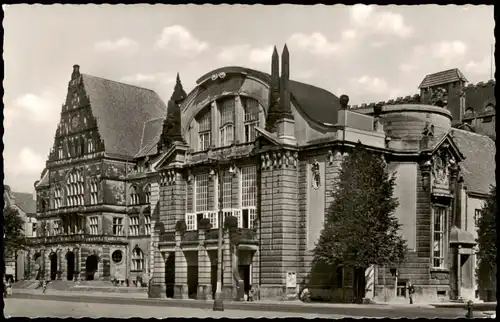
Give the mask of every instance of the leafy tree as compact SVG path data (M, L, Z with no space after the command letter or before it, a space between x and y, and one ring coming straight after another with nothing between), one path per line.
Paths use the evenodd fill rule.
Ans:
M26 240L24 232L24 222L19 214L18 210L12 207L6 207L4 210L4 248L6 256L12 256L15 252L15 251L23 249L26 244Z
M496 284L496 276L497 264L496 266L497 251L496 240L497 242L496 219L496 212L497 208L496 201L496 187L492 187L490 194L482 209L481 215L478 219L477 225L478 231L478 236L477 241L479 250L478 251L478 265L476 269L477 270L478 284L480 289L487 289Z
M405 258L407 250L406 241L399 235L400 225L394 213L398 205L398 201L393 196L395 177L388 174L385 163L382 157L365 149L359 143L344 160L342 164L333 194L334 201L326 215L324 227L314 251L314 263L334 267L341 263L347 268L353 269L357 285L364 280L364 270L371 265L390 265L402 262ZM358 300L365 294L358 294Z

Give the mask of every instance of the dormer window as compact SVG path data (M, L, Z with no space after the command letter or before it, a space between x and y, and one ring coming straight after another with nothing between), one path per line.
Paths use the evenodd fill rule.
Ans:
M234 140L234 116L235 102L234 97L230 97L220 101L218 105L219 105L220 124L219 134L220 142L220 146L227 146L232 144Z
M201 151L207 150L210 147L211 143L211 112L210 108L207 108L200 117L198 121L199 129L199 146Z
M244 118L245 138L245 142L251 142L255 140L256 136L255 127L259 125L259 103L254 99L247 97L241 97L241 99L244 111Z

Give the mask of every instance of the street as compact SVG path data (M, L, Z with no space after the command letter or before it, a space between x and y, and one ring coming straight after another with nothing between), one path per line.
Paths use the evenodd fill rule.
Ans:
M274 303L258 302L224 302L225 312L212 312L212 301L156 299L141 299L82 295L72 296L53 294L27 294L19 293L5 299L5 312L12 317L116 317L183 317L228 317L232 318L251 317L295 317L314 318L373 317L448 318L465 317L465 310L461 308L439 308L380 305L332 304L289 302ZM479 317L484 315L476 311L474 316Z

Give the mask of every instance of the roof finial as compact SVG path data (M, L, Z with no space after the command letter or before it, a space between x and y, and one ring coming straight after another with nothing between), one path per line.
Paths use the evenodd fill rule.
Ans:
M176 82L174 89L174 91L171 97L171 101L172 99L175 103L179 104L185 99L187 95L183 88L180 78L179 73L177 73Z

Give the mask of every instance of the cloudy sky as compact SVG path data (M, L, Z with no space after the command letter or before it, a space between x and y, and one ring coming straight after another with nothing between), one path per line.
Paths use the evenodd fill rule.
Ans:
M490 79L490 53L494 38L493 6L356 6L294 6L290 5L270 6L221 6L107 5L14 5L5 7L4 32L5 89L4 100L4 158L5 182L18 191L32 192L34 180L38 180L52 143L73 65L78 63L84 73L154 89L166 102L171 94L177 71L187 92L194 87L196 79L210 70L227 65L239 65L269 72L272 46L276 45L280 52L286 41L290 50L292 79L320 86L337 95L348 94L352 104L385 100L416 93L418 85L426 74L457 67L474 83Z

